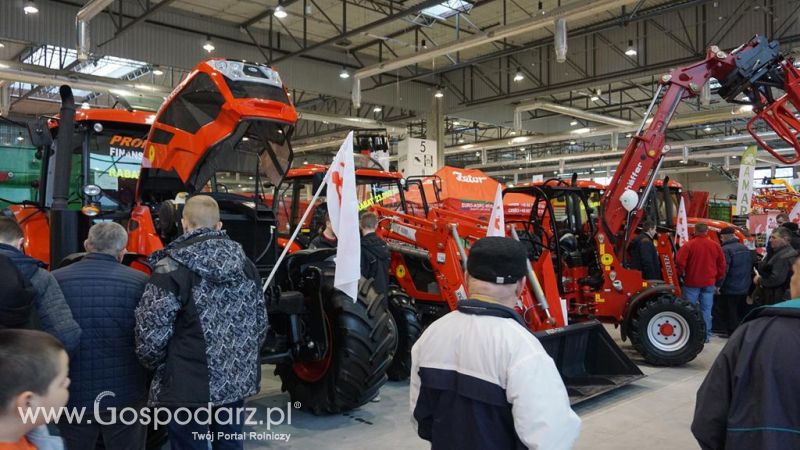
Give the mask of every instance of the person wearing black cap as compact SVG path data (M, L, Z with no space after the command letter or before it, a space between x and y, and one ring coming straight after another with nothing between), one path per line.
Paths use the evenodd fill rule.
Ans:
M752 251L739 241L735 234L735 227L726 227L720 231L719 235L722 242L722 248L726 263L725 275L717 284L717 296L714 301L715 305L719 304L722 310L723 321L728 334L732 334L744 315L746 307L746 300L751 284L751 275L753 268L753 256Z
M579 433L581 420L570 408L568 395L554 363L514 309L525 282L527 252L521 243L505 237L487 237L477 241L471 248L467 263L467 279L469 299L460 301L456 310L439 319L429 326L413 347L410 389L410 405L412 420L420 437L431 442L432 449L512 449L533 448L545 450L571 449Z

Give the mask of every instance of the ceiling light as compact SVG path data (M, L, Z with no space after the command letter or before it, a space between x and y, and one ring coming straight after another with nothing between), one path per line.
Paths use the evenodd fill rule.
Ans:
M521 69L518 68L515 75L513 79L513 81L518 82L522 81L525 78L523 73L522 73Z
M522 146L519 150L521 151L519 152L525 152L526 149L523 147Z
M460 126L460 123L457 121L453 121L452 124L454 126Z
M382 108L380 106L376 106L373 108L373 112L376 113L378 113L382 111Z
M442 98L444 95L442 90L441 89L437 89L434 95L435 98Z
M287 13L282 6L278 5L274 10L273 14L275 18L281 19L285 18L289 15Z
M214 51L215 47L209 36L202 47L206 52L210 53Z
M632 133L627 133L626 136L626 138L630 138L632 137Z
M739 113L743 113L752 112L753 110L753 105L751 104L744 104L746 105L741 105L739 108Z
M159 76L163 75L165 73L161 69L157 67L153 67L153 68L151 71L154 75Z
M707 126L704 127L704 131L707 132L711 132L711 127L707 125Z
M466 141L462 138L458 138L457 142L458 144L462 144Z
M516 131L512 130L508 133L512 136L515 136L517 134Z
M15 139L19 142L25 141L24 140L24 136L23 138L22 132L19 132L19 134L17 138Z
M304 165L307 165L308 163L307 159L306 161L305 159L303 162Z
M473 144L468 144L463 147L465 149L470 149L476 146Z
M578 121L575 119L574 119L570 122L570 126L576 126L578 125Z
M480 151L476 151L475 154L476 157L480 157L481 156L481 152Z
M517 169L521 171L523 168L521 167L517 167L519 168Z
M572 140L568 143L570 143L570 145L576 145L577 142L574 140Z
M513 143L519 143L526 142L530 139L529 138L525 136L520 136L522 137L515 137L510 141Z
M243 138L242 136L242 140L243 142L247 142L249 141L249 137L245 136Z
M598 94L593 92L591 95L590 100L593 102L595 102L599 100L599 96Z
M23 8L23 10L26 15L31 14L36 14L40 11L33 0L27 0Z
M4 48L5 46L1 41L0 44L0 48Z
M632 57L637 55L637 51L633 45L633 41L629 39L628 43L629 43L627 50L625 51L625 55Z
M342 79L347 79L351 76L350 75L348 71L345 67L342 67L342 69L339 74L339 77Z
M585 134L590 132L591 130L592 129L588 128L584 127L586 128L581 128L573 130L572 133L579 134Z

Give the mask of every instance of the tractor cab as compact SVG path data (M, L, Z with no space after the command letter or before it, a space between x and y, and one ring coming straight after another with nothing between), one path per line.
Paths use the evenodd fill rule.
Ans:
M64 234L58 239L67 241L69 252L78 251L92 224L102 220L113 220L125 223L134 201L145 141L155 114L147 111L90 108L76 110L69 154L70 174L68 178L66 214L71 217L70 223L75 224L74 236ZM56 139L61 123L59 115L46 120L42 120L31 132L31 139L37 149L33 159L39 167L39 176L30 182L33 195L27 200L11 205L8 209L22 226L25 237L24 248L27 254L56 266L61 258L51 261L49 240L50 226L46 213L52 206L55 189L56 154L60 151Z
M380 136L355 135L354 140L354 160L357 196L359 203L359 211L364 211L376 205L396 211L407 212L408 204L406 197L409 193L409 187L420 185L415 181L407 182L400 173L386 171L381 163L363 152L363 149L372 150ZM275 197L275 207L279 228L279 245L283 246L301 219L316 191L323 182L329 166L314 164L306 164L298 168L289 170L286 177L286 182L281 185ZM315 201L311 212L304 220L293 249L306 248L312 239L321 232L325 225L327 194L325 187Z
M271 205L265 200L282 181L292 162L291 138L297 115L278 73L266 66L240 61L213 59L199 64L168 98L156 117L144 148L144 156L137 191L137 201L131 215L129 251L147 255L167 244L183 233L180 223L183 205L187 196L203 194L213 197L219 205L223 226L231 237L240 243L262 273L268 272L275 263L273 232L277 224Z

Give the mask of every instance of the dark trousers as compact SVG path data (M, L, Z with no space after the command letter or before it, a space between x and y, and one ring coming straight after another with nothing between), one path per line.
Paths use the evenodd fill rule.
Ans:
M118 416L115 424L100 425L96 417L91 417L91 423L84 421L86 423L75 424L59 423L58 427L60 435L64 441L66 450L78 450L95 449L98 438L102 438L106 450L144 450L146 441L146 426L139 423L128 425L121 423ZM106 423L111 422L111 416L102 415L101 422Z
M228 404L211 408L211 419L209 425L205 413L201 413L199 418L202 423L194 422L196 408L176 408L173 412L174 416L168 426L168 432L171 450L188 450L192 449L207 450L210 442L212 450L240 450L244 448L242 439L238 439L235 435L241 435L243 431L243 422L246 418L242 411L245 402L242 400ZM183 425L186 421L186 410L192 411L192 420ZM217 414L217 410L222 408L228 410ZM220 418L220 422L216 422L216 418ZM229 435L228 439L221 435Z
M739 295L725 294L716 295L714 303L716 308L719 305L720 320L717 329L731 335L744 317L746 310L746 294Z

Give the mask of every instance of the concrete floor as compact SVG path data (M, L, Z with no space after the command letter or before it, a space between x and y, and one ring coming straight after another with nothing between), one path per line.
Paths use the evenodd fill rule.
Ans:
M575 409L584 422L575 450L657 450L698 449L689 429L694 410L695 394L713 360L724 345L725 340L715 337L695 360L683 367L675 368L652 367L645 364L628 343L621 343L622 347L640 367L647 377L621 389L578 405ZM271 432L292 434L287 442L269 441L267 435L255 436L244 445L249 449L359 449L374 448L397 449L430 449L428 443L417 437L409 421L407 382L389 382L381 389L381 402L368 404L354 411L334 416L318 417L299 410L293 410L291 424L271 426ZM249 406L256 406L259 412L271 407L280 407L285 411L289 396L280 392L280 381L272 375L272 367L265 366L262 392L249 402ZM248 432L266 432L267 426L247 427ZM281 418L277 410L271 415L275 419ZM617 331L608 329L612 336L619 336Z

